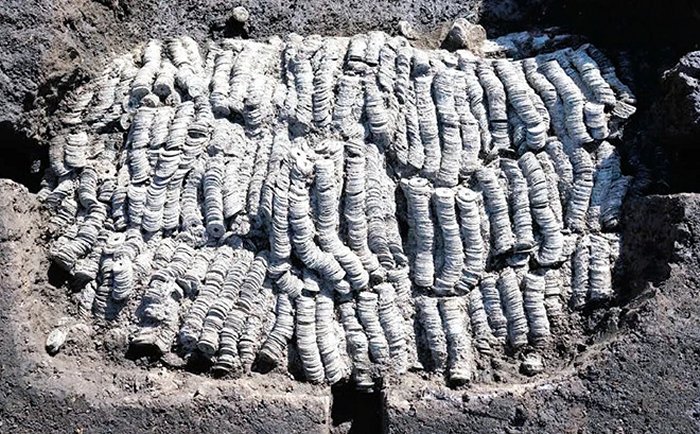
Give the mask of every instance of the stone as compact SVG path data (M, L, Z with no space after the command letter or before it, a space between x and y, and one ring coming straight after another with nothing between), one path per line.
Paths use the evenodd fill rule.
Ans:
M67 335L68 330L64 327L57 327L51 331L47 337L45 346L47 351L51 356L57 354L65 342Z
M480 25L471 23L466 18L458 18L454 22L447 35L443 43L443 47L452 51L460 49L467 49L475 53L479 53L483 44L486 39L486 30Z
M533 376L543 372L544 370L544 365L541 354L535 353L531 353L526 355L520 367L520 371L524 374L528 376Z
M405 20L401 20L398 24L398 30L399 34L405 37L410 40L417 38L417 35L411 23Z
M233 19L240 23L245 23L249 20L250 16L249 12L246 8L242 6L238 6L233 9Z

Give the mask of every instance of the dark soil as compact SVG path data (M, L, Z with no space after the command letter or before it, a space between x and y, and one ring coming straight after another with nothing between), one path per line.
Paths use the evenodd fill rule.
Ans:
M626 202L622 258L626 276L619 284L620 301L605 315L592 318L589 335L567 365L555 374L546 374L527 384L491 384L460 391L446 389L440 381L408 376L373 394L359 394L349 387L315 388L278 374L256 375L233 381L212 379L158 363L123 358L126 341L117 333L95 339L92 325L75 322L65 277L48 271L41 210L33 195L46 165L46 142L52 131L51 117L66 91L93 77L109 58L147 39L185 33L199 39L225 37L262 38L291 32L342 35L377 29L396 34L399 20L408 20L420 35L421 44L438 47L451 21L458 16L480 21L492 37L511 31L556 26L587 37L617 60L624 79L633 84L639 100L639 113L628 127L622 149L629 171L637 174L636 194L700 191L700 181L693 166L696 159L696 87L662 75L700 42L700 6L691 0L544 0L336 1L332 0L231 2L215 0L187 0L175 2L124 0L5 0L0 12L0 177L19 182L0 181L0 366L0 432L134 432L700 432L700 305L698 301L700 244L699 195L634 196ZM72 331L64 348L54 357L47 355L43 344L50 330L68 321ZM241 3L252 13L245 26L231 21L231 10Z

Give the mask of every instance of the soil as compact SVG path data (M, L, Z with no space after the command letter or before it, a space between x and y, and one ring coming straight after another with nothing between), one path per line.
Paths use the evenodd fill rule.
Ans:
M311 0L306 2L189 0L174 2L123 0L6 0L0 14L0 179L0 201L0 401L0 432L66 432L73 433L136 432L700 432L700 270L700 196L682 192L699 191L700 183L688 161L693 161L699 105L693 58L665 76L683 54L697 48L700 8L691 1L574 0L478 1ZM47 218L34 196L47 162L45 142L52 132L51 116L66 91L93 77L109 58L153 36L188 34L198 39L225 37L262 38L291 32L342 35L377 29L397 34L400 19L412 23L422 45L437 47L457 16L479 21L492 37L508 32L556 25L587 37L617 60L625 80L632 83L639 98L639 113L628 127L622 149L629 170L642 174L625 205L622 258L625 274L618 284L619 301L604 313L588 312L586 336L577 336L565 365L526 382L498 382L457 390L446 388L442 379L410 374L371 394L360 394L350 386L315 387L277 373L226 380L210 378L166 363L124 357L127 343L123 333L97 334L92 322L78 320L65 277L47 258L44 224ZM46 337L58 325L70 330L65 346L53 357L44 348ZM250 10L250 20L243 26L231 19L233 7L240 5Z

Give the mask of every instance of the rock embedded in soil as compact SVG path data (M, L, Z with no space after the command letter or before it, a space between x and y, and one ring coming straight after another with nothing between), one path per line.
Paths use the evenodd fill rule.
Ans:
M45 343L46 350L50 355L54 355L59 352L62 347L65 343L68 332L67 327L57 327L50 332L46 339L46 345Z
M474 51L478 50L486 39L486 30L480 25L469 22L466 18L458 18L452 25L443 44L444 47L450 50L467 49Z

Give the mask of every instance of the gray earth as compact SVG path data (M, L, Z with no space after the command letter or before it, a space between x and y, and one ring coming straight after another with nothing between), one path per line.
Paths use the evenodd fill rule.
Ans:
M5 0L0 12L0 179L0 201L0 383L0 432L100 433L105 432L568 432L575 433L700 432L700 195L700 180L695 169L700 128L700 54L694 52L678 61L699 40L700 8L689 1L578 0L468 1L313 0L304 2L191 0L175 2L120 0ZM641 109L627 131L622 154L630 168L642 174L625 205L623 259L625 274L616 284L620 297L610 310L588 312L586 334L566 348L567 366L555 373L541 374L525 384L498 382L457 390L444 387L443 380L411 374L371 394L359 394L350 387L328 388L312 386L275 373L230 380L213 379L163 362L126 358L127 336L116 331L99 337L91 323L78 321L65 276L50 265L46 251L45 214L34 195L46 163L46 139L52 131L51 116L66 91L93 77L110 57L145 39L185 33L200 39L224 36L258 38L292 32L344 35L375 29L397 34L400 20L411 23L422 46L439 46L451 22L459 16L483 23L490 35L554 25L587 36L616 60L626 80L634 84ZM68 331L66 343L59 353L51 357L44 349L46 337L57 325ZM244 26L231 19L234 6L246 6L251 16Z

